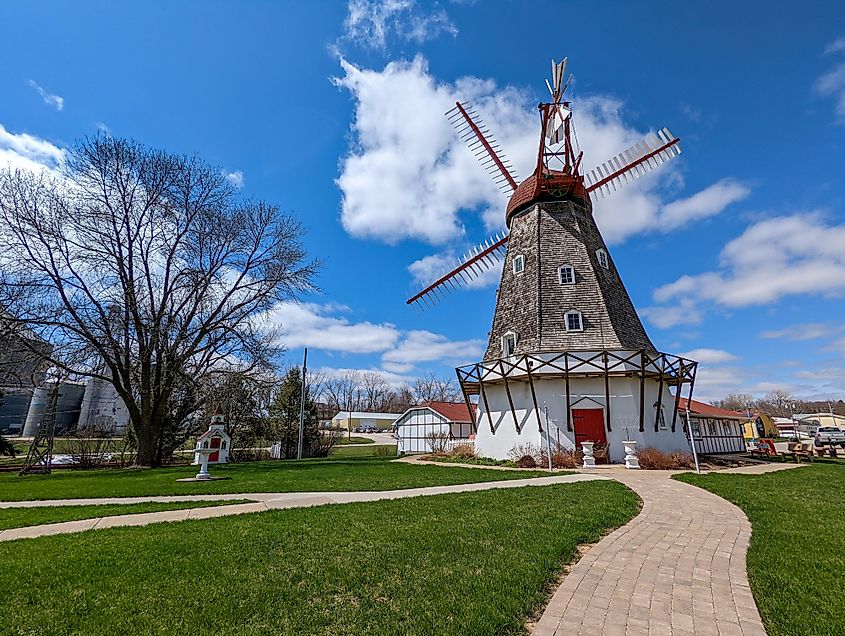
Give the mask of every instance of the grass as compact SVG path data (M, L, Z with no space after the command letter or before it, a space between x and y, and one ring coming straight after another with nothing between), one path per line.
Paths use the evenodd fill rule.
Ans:
M749 580L756 602L769 634L787 636L845 634L845 614L842 610L842 591L845 587L845 466L815 464L809 467L758 475L709 474L705 475L682 474L674 478L704 488L734 503L745 512L752 524L752 534L747 560Z
M523 622L543 605L548 587L581 544L595 541L636 514L639 505L634 494L616 482L605 481L529 488L509 489L252 514L226 518L113 529L0 544L0 634L150 634L173 633L245 635L286 634L376 634L431 635L524 634ZM342 528L344 540L331 541ZM33 576L33 572L49 572L49 576Z
M65 506L42 506L27 508L0 508L0 530L77 520L119 515L176 510L243 503L248 500L227 500L225 501L161 502L151 502L132 504L120 504Z
M513 468L517 465L511 460L502 460L486 457L466 457L448 456L428 455L423 457L426 461L430 461L448 464L463 464L485 466L492 466Z
M376 444L362 445L352 444L333 447L331 454L332 457L376 457L380 453L384 453L391 459L396 459L396 444Z
M537 477L537 473L484 470L469 470L456 467L423 466L392 462L387 458L339 456L321 459L274 461L210 466L212 475L230 478L208 482L176 482L178 478L194 476L197 466L186 466L136 470L114 469L87 471L60 470L48 475L32 475L21 477L14 473L0 473L0 499L7 501L102 497L269 492L285 492L387 490ZM369 445L360 449L373 448Z
M375 442L373 439L364 437L354 436L350 438L346 435L339 437L336 443L339 445L374 444Z

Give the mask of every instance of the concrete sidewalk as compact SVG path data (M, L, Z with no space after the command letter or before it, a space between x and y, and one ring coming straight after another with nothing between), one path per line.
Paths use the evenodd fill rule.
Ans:
M114 498L36 501L30 502L4 502L3 506L9 508L22 508L47 505L90 505L120 503L195 501L238 499L251 499L251 503L114 516L3 530L0 534L0 541L79 532L88 530L122 526L137 526L160 522L218 517L280 509L396 499L421 496L532 486L540 486L608 479L604 476L589 474L569 474L534 478L385 491L276 493L236 493L224 495L205 495L162 497Z

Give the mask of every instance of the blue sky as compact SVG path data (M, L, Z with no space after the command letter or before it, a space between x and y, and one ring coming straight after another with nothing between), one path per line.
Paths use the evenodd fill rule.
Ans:
M271 317L285 328L291 363L309 346L311 364L331 373L347 368L380 369L394 382L431 369L441 374L480 357L491 322L496 281L454 295L435 309L420 314L403 304L420 280L502 226L505 201L444 122L443 107L458 98L474 101L524 178L536 147L536 104L544 96L549 57L569 56L577 128L588 165L596 165L662 125L682 138L683 155L646 180L596 204L596 216L627 287L658 349L691 354L702 362L698 397L713 398L734 390L761 394L778 387L805 397L845 396L845 179L845 13L838 2L777 3L676 3L463 1L353 0L346 2L7 2L0 4L0 161L29 166L51 161L76 139L103 130L177 152L196 153L226 171L246 195L273 201L305 222L308 249L326 264L318 281L322 291L298 305L280 306Z

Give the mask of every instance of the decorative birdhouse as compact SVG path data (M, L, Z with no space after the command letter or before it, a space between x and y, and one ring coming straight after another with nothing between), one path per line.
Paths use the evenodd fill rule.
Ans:
M197 439L195 456L193 464L198 465L202 463L201 450L211 451L208 455L208 464L214 464L227 463L231 446L231 438L225 430L224 416L217 414L211 418L211 422L207 430Z

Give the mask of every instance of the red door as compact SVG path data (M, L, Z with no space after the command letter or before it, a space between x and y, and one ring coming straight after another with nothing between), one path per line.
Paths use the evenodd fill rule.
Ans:
M580 449L581 442L590 441L607 444L607 441L603 409L572 409L572 417L574 426L576 447Z
M220 449L222 438L215 436L210 439L210 448ZM209 462L215 462L219 461L219 451L215 451L209 455Z

